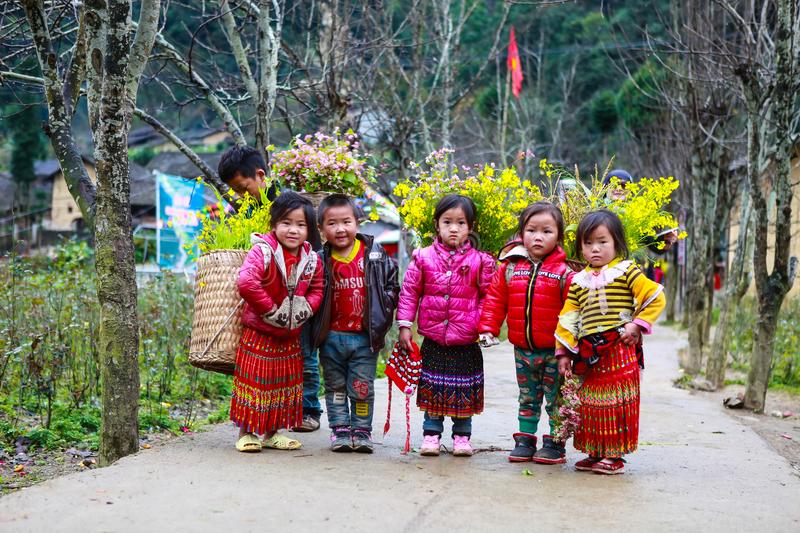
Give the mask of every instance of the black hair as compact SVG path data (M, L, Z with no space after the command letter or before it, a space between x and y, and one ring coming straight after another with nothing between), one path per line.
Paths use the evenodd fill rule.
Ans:
M618 215L607 209L600 209L586 214L579 223L576 234L576 250L582 250L582 246L586 239L600 226L605 226L611 235L614 242L615 249L617 256L627 260L630 254L626 241L624 229L621 221Z
M474 203L469 197L456 194L450 194L442 198L436 205L434 213L434 223L437 224L439 219L445 211L455 208L460 208L464 213L471 231L474 226L477 210Z
M324 216L328 209L335 207L339 207L346 206L352 209L354 219L357 223L360 217L358 208L351 197L347 195L338 193L334 193L329 195L322 200L317 209L317 221L319 225L322 225L324 221Z
M456 208L460 208L464 214L470 231L467 238L470 242L473 248L478 248L480 241L479 236L473 231L477 212L477 208L471 198L463 195L451 194L442 198L437 204L434 211L434 223L438 235L438 220L446 211Z
M283 191L270 206L270 223L273 230L278 222L284 218L292 211L302 208L307 227L307 240L311 245L313 250L319 250L321 247L321 241L317 227L315 223L315 213L313 205L310 200L293 191Z
M553 218L556 223L558 236L557 240L560 244L563 240L564 228L564 221L562 212L557 206L550 202L544 200L533 203L524 209L519 218L518 234L520 237L524 234L524 230L530 218L541 213L547 213Z
M257 170L267 171L267 165L261 152L253 147L245 146L233 146L224 152L221 157L218 167L218 173L221 179L226 183L233 179L238 172L248 178L255 178Z

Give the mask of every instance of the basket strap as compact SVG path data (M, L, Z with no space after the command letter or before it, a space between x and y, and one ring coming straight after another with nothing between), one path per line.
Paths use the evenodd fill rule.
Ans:
M203 359L208 352L210 348L235 314L244 303L243 297L239 302L233 309L226 318L223 323L216 332L206 346L199 358L199 359Z

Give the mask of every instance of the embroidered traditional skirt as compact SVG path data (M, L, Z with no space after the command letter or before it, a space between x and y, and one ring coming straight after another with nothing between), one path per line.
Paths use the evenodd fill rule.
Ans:
M238 427L243 427L249 432L261 434L283 428L298 427L302 421L303 359L301 352L299 336L290 338L278 338L264 334L245 326L237 353L233 384L230 418Z
M417 397L417 404L420 409L427 412L431 416L445 416L465 418L482 412L484 404L484 377L482 351L477 343L460 346L443 346L429 339L425 338L421 347L422 368Z
M574 447L592 456L616 458L636 450L638 443L640 393L640 376L635 347L617 343L590 368L578 393L582 404L579 410L581 422L574 436Z

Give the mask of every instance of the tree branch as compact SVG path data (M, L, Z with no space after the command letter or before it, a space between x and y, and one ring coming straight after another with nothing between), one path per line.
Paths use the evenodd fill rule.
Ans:
M48 106L48 121L46 132L50 138L52 146L57 157L69 190L78 205L84 219L89 227L94 228L94 208L97 190L89 177L71 132L71 118L68 114L64 101L63 88L58 75L56 54L52 46L43 0L23 0L23 4L32 34L37 56L43 76L43 83Z
M139 21L129 59L126 86L127 96L131 107L135 108L140 78L148 62L158 28L161 0L142 0Z
M229 188L219 177L217 173L193 150L171 130L164 125L157 119L140 108L134 108L134 114L173 144L202 172L208 182L216 188L226 199Z

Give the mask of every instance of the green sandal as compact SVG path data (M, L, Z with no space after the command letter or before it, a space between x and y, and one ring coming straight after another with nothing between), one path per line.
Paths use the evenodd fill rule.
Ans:
M257 436L251 433L248 433L241 436L237 441L235 447L239 452L248 453L257 453L261 451L261 445L260 441Z
M262 446L265 448L284 450L296 450L302 448L302 443L295 439L290 438L277 432L267 439L263 439Z

